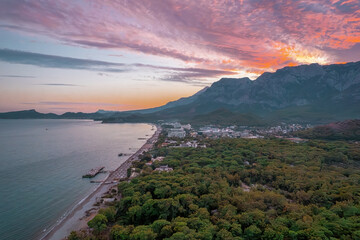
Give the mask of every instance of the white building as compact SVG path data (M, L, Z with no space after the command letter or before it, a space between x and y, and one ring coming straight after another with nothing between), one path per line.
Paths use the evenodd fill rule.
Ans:
M178 129L176 128L172 129L169 129L168 133L168 137L173 137L184 138L186 136L186 132L181 128Z
M187 130L191 130L191 125L189 124L185 124L187 125L182 125L182 128Z
M155 171L164 172L162 171L168 172L173 171L173 168L169 167L167 166L169 165L164 165L162 166L161 166L155 169L154 171Z

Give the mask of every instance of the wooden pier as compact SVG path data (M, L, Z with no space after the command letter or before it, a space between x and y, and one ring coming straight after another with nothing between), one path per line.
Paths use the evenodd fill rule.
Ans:
M81 177L85 178L91 178L95 177L98 173L102 172L102 170L106 167L101 166L103 167L100 167L92 169L86 174Z

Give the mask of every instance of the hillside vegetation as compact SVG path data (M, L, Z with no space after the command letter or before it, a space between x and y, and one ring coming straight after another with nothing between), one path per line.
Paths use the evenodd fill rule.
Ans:
M190 123L194 126L212 125L225 126L235 125L252 126L260 126L265 125L268 123L260 117L250 114L243 114L234 112L224 109L218 109L218 110L205 114L197 115L190 119L186 119L183 123Z
M353 140L360 141L360 120L358 119L356 120L349 120L341 122L337 122L325 125L319 126L309 129L298 132L296 135L303 138L314 139L340 140Z
M358 167L360 162L360 146L355 143L311 141L298 144L283 140L268 140L220 139L218 140L206 140L207 148L162 148L155 151L155 155L167 156L162 164L167 164L175 170L168 173L158 173L152 171L155 166L147 166L148 156L144 156L142 161L134 163L134 167L143 171L142 175L129 182L123 182L118 186L123 198L110 208L97 215L89 225L95 229L92 235L73 233L70 239L111 239L115 240L126 239L136 240L145 239L354 239L360 239L360 171Z

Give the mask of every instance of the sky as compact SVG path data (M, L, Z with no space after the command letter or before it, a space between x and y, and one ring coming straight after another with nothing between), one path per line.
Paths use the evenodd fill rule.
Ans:
M338 64L360 60L360 0L171 0L32 0L0 0L0 112L31 109L43 112L63 113L68 112L93 112L99 109L122 111L155 107L180 98L189 96L223 77L247 77L255 79L264 72L271 72L283 67L314 63L325 64Z

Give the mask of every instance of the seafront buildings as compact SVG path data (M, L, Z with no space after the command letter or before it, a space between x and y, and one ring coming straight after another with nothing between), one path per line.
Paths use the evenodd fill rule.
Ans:
M219 138L223 137L236 138L263 138L268 136L281 137L289 135L294 132L312 127L312 126L308 124L304 125L298 124L284 124L276 126L266 127L233 126L221 127L212 125L199 127L200 128L195 129L189 124L182 125L178 122L172 122L168 123L162 123L167 126L166 130L168 138L185 138L186 136L193 137L202 136L208 138ZM182 143L181 147L197 147L192 145L185 145L190 143ZM171 144L171 142L168 142L164 144Z
M172 126L172 128L168 128L167 133L168 131L168 137L172 137L183 138L186 136L186 132L185 129L189 130L191 129L191 125L190 124L184 125L179 124L181 123L176 122L174 123L167 123L168 126Z

